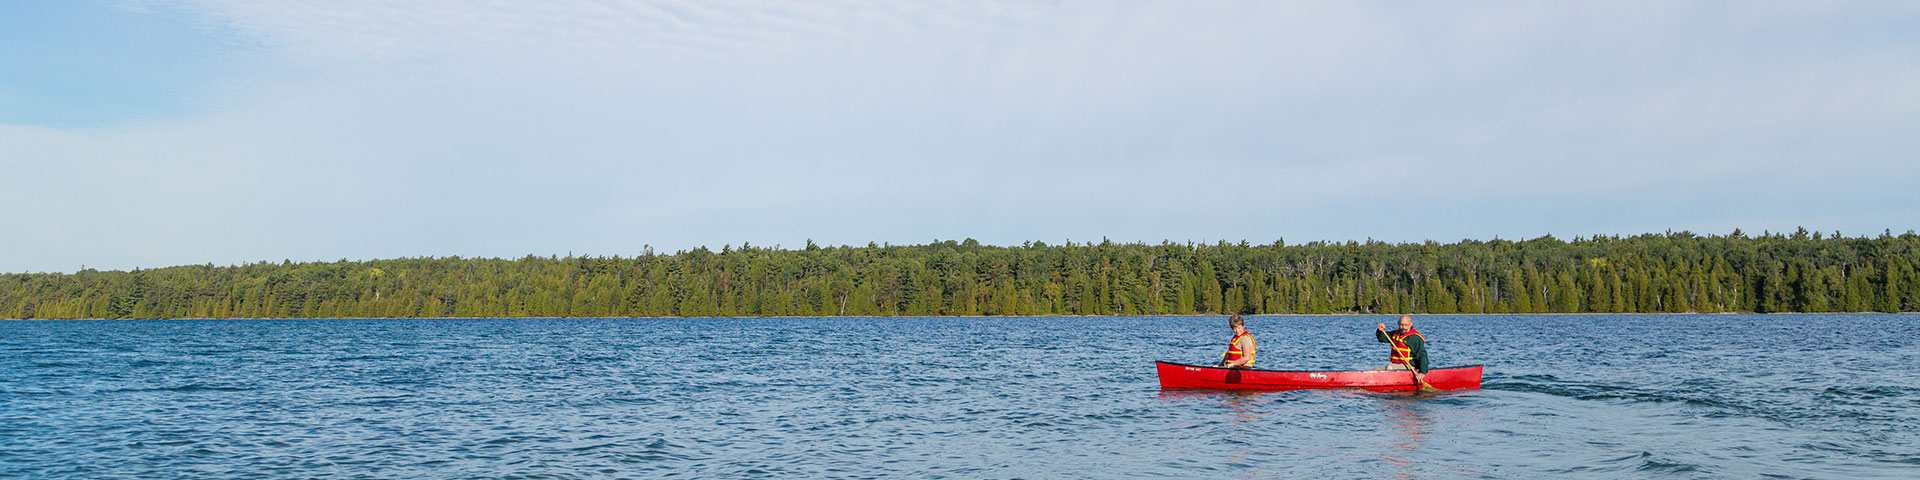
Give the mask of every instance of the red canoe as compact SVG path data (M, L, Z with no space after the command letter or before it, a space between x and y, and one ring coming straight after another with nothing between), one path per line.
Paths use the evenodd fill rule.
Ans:
M1373 391L1411 391L1417 389L1410 371L1285 371L1250 369L1230 369L1163 362L1156 362L1161 388L1240 389L1271 389L1282 390L1305 389L1361 388ZM1426 376L1427 383L1436 389L1447 390L1480 387L1483 366L1479 365L1431 369Z

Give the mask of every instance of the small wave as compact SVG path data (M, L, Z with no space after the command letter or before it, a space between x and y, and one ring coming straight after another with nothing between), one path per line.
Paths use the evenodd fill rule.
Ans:
M1637 459L1639 463L1635 471L1662 473L1678 473L1703 472L1703 467L1698 465L1669 460L1648 452L1643 452L1639 455L1624 459Z
M1636 391L1629 389L1619 389L1614 391L1584 395L1573 397L1579 400L1605 400L1614 399L1640 402L1661 403L1679 402L1690 405L1737 410L1747 410L1747 407L1728 403L1719 400L1707 398L1695 398L1683 395L1655 392Z
M69 395L63 392L54 390L32 389L0 389L0 397L15 396L52 396Z
M585 452L619 445L621 443L616 441L617 442L607 442L580 446L568 449L569 451L576 452Z
M1525 380L1529 377L1539 377L1533 381L1501 382L1491 382L1483 385L1483 389L1538 393L1556 396L1577 398L1628 390L1628 387L1594 383L1556 382L1551 375L1514 377L1515 380Z
M249 388L236 386L220 385L207 385L195 383L173 387L160 389L164 391L181 392L234 392L251 390Z
M1821 394L1826 396L1861 399L1866 400L1920 396L1920 388L1896 386L1863 386L1861 387L1828 387Z
M427 379L411 377L393 377L391 378L383 378L375 380L373 384L383 386L418 385L429 383Z
M242 348L222 349L215 349L197 350L188 352L188 355L197 356L221 356L252 351L266 351L261 347L240 347Z
M607 397L604 402L615 405L635 406L658 405L662 403L660 400L649 397Z
M1557 473L1576 474L1584 476L1603 471L1624 471L1629 469L1633 471L1660 474L1697 474L1710 473L1705 466L1678 461L1645 451L1639 453L1606 460L1593 465L1584 465L1558 470Z
M174 446L182 446L195 444L198 441L189 439L178 439L174 440L140 441L133 441L129 446L136 448L140 448L150 446L161 446L165 447Z
M412 395L386 395L382 396L371 396L358 398L344 403L344 405L361 406L376 406L374 407L401 405L406 403L415 397Z
M191 383L183 385L162 387L119 389L106 391L110 393L166 392L185 393L210 392L235 392L252 390L251 388L226 385L211 385L196 383Z
M1688 405L1744 412L1752 410L1749 406L1730 403L1714 398L1679 393L1641 390L1633 387L1598 383L1578 383L1574 382L1550 383L1502 382L1483 385L1484 389L1538 393L1586 401L1601 400L1620 400L1632 402L1661 403L1683 403Z
M1091 413L1082 415L1082 419L1093 421L1124 420L1131 420L1137 418L1149 412L1148 410L1139 408L1129 408L1112 412L1102 413Z
M691 459L694 457L678 452L686 449L662 438L655 438L640 445L637 450L619 452L615 457L616 461L623 463L646 463L668 461L682 461Z

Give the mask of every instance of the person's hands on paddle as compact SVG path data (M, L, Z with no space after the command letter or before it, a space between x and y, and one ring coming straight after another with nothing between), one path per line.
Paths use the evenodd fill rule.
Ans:
M1382 332L1385 332L1385 325L1386 324L1382 323L1381 324L1377 324L1377 329Z

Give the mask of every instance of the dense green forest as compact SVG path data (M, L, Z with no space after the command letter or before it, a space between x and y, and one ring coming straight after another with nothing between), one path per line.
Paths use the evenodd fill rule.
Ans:
M623 257L527 257L519 259L413 258L366 261L260 263L235 266L183 266L146 270L0 275L0 318L493 317L1150 314L1234 313L1860 312L1920 311L1920 236L1884 234L1868 239L1802 231L1790 234L1703 236L1686 232L1622 237L1407 243L1364 242L1287 244L1096 244L989 246L971 240L910 246L807 247L796 250L742 246Z

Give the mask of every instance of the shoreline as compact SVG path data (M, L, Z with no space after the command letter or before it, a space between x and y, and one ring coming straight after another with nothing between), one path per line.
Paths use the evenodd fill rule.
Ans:
M1224 317L1231 314L1142 314L1138 315L938 315L932 316L886 315L858 316L852 315L790 316L630 316L596 317L503 316L452 317L448 316L419 317L204 317L111 319L101 318L0 318L0 322L25 321L159 321L182 320L207 321L230 320L463 320L542 319L595 319L618 320L719 319L831 318L916 318L929 319L952 318L1100 318L1123 317ZM1639 315L1701 316L1752 315L1897 315L1920 314L1920 312L1784 312L1762 313L1747 312L1619 313L1584 312L1580 313L1492 313L1406 314L1419 317L1542 316L1616 316ZM1302 314L1285 313L1281 314L1240 314L1244 317L1394 317L1403 314L1391 313L1354 313Z

